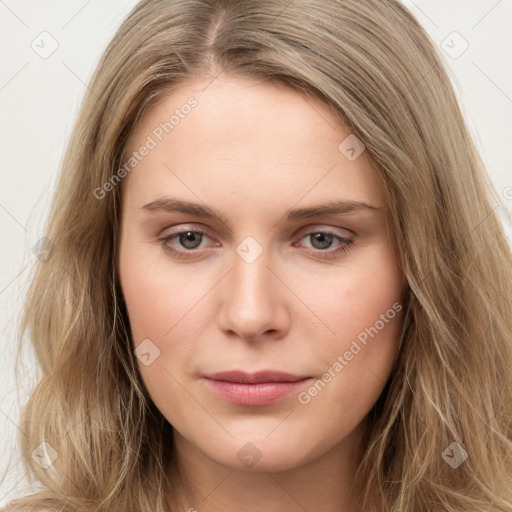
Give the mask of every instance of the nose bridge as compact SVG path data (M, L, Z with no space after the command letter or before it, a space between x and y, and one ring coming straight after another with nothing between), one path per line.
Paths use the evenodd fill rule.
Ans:
M262 245L263 244L251 236L246 238L237 246L233 264L234 268L232 273L233 289L233 297L239 300L241 299L249 305L253 303L261 307L271 299L272 277L272 273L268 268L271 262L270 250Z

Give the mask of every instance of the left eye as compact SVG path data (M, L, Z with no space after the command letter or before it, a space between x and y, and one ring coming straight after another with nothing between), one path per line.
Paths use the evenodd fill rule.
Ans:
M185 230L169 235L159 240L164 250L178 257L185 257L192 254L200 248L203 237L208 237L206 232L199 230ZM343 237L338 234L327 231L312 231L300 237L299 241L308 238L312 241L312 251L320 255L320 257L330 257L349 249L354 240ZM339 246L333 249L330 249L334 241L339 242ZM176 249L175 244L170 243L176 238L180 247ZM301 245L294 242L294 246Z
M348 240L341 237L333 233L327 232L317 231L319 232L311 232L302 238L310 238L313 242L312 244L314 249L320 250L329 248L334 240L343 241L347 242ZM315 247L315 244L319 245Z
M197 249L201 241L203 235L207 235L203 232L195 231L183 231L169 238L171 240L174 238L178 238L178 241L187 249Z
M329 231L312 231L303 236L299 239L310 238L313 242L313 249L312 251L315 255L325 259L337 257L348 251L354 242L354 239L350 239ZM333 240L339 242L339 245L333 249L325 250L327 248L331 247Z

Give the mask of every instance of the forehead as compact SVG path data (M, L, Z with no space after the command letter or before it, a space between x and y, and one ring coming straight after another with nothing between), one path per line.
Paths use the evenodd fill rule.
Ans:
M383 187L375 173L365 152L352 162L343 151L344 143L351 134L327 104L286 87L245 78L235 78L222 76L210 82L187 81L160 99L137 124L130 138L125 156L126 160L145 145L151 147L124 180L123 185L127 190L127 201L148 202L165 192L175 196L177 189L191 199L210 199L220 206L228 197L232 200L236 197L240 206L249 202L270 200L295 203L307 194L310 200L343 197L381 204L385 202Z

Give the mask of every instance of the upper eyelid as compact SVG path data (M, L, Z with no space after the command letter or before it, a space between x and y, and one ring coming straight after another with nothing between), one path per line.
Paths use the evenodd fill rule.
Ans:
M353 234L355 234L351 229L333 226L328 225L319 223L305 226L297 230L295 236L300 233L304 232L308 233L312 231L333 231L340 230L347 231ZM162 232L173 229L176 229L176 233L184 231L196 231L203 232L207 234L212 231L209 227L203 225L197 226L193 223L180 223L168 227L162 230Z
M335 227L318 224L310 226L307 226L298 230L297 235L304 233L308 234L312 232L327 232L335 234L339 236L345 237L337 232L339 230L348 231L352 236L356 234L353 231L346 228Z

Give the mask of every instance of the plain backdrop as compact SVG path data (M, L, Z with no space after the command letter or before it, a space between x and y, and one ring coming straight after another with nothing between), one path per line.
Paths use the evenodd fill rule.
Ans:
M32 249L41 237L64 150L89 80L102 52L125 16L135 4L136 0L0 0L0 170L0 218L1 234L0 261L0 321L2 356L0 360L0 506L27 491L17 452L18 435L23 435L17 424L20 408L38 377L38 371L30 351L26 351L24 364L19 370L19 382L15 381L16 332L26 290L36 259ZM404 0L404 4L412 11L441 50L472 134L483 157L494 185L505 203L504 222L509 240L512 232L508 215L512 210L512 175L510 153L512 138L512 42L510 28L512 24L512 0Z

